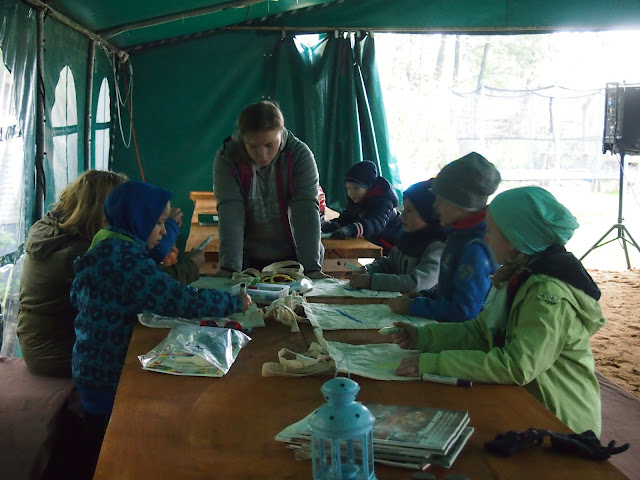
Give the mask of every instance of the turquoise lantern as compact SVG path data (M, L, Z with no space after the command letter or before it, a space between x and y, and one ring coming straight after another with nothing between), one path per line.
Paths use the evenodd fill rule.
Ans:
M335 377L325 383L321 389L327 402L314 411L310 420L313 469L313 480L375 480L372 430L375 419L371 412L362 403L354 401L359 390L359 385L349 378Z

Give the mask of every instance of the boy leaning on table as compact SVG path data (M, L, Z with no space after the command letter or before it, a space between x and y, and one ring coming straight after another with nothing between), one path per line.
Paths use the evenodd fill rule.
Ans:
M415 299L405 296L393 299L389 306L395 313L406 314L433 319L443 322L463 322L474 318L481 310L491 286L490 276L496 270L497 265L489 248L483 240L488 228L485 221L488 197L496 191L501 178L495 166L480 154L472 152L444 166L434 180L432 190L436 197L434 206L439 215L441 224L447 233L447 240L442 254L437 286L431 289L421 291L419 296Z

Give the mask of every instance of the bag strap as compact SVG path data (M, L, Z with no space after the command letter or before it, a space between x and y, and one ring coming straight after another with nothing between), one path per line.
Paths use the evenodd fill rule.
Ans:
M284 273L289 274L291 273L303 275L304 271L304 267L299 262L290 260L275 262L263 268L262 272L263 274Z

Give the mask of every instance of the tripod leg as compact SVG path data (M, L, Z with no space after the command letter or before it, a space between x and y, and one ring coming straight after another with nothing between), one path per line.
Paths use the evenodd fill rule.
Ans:
M619 236L622 240L622 245L624 250L627 263L627 268L631 270L631 266L627 247L627 243L631 243L640 253L640 249L628 230L625 225L621 225L619 229ZM625 238L625 232L629 237L630 241Z
M624 252L626 260L628 270L631 269L630 261L627 246L627 242L625 238L624 237L624 232L621 228L620 230L621 234L619 234L619 238L623 239L622 240L622 245Z
M630 244L631 242L635 248L640 252L640 247L638 244L631 235L628 229L624 225L622 226L624 233L625 231L630 240Z
M580 259L581 261L592 251L599 246L600 242L602 242L616 227L616 225L614 225L588 250L587 251Z

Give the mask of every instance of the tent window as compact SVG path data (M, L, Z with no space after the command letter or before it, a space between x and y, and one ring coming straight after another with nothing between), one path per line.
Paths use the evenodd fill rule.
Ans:
M105 77L101 84L98 99L96 116L94 148L95 148L95 159L94 168L102 170L108 170L109 166L110 136L109 138L111 117L110 108L110 91L108 82Z
M72 72L67 65L62 70L55 91L55 99L51 113L51 122L53 129L53 170L55 193L56 200L63 188L78 176L78 136L76 90Z
M24 144L23 135L16 114L13 88L14 78L5 66L0 49L0 58L2 62L0 66L0 201L0 256L17 250L19 237L18 232L23 222L22 218L23 196ZM5 291L0 289L0 301Z

